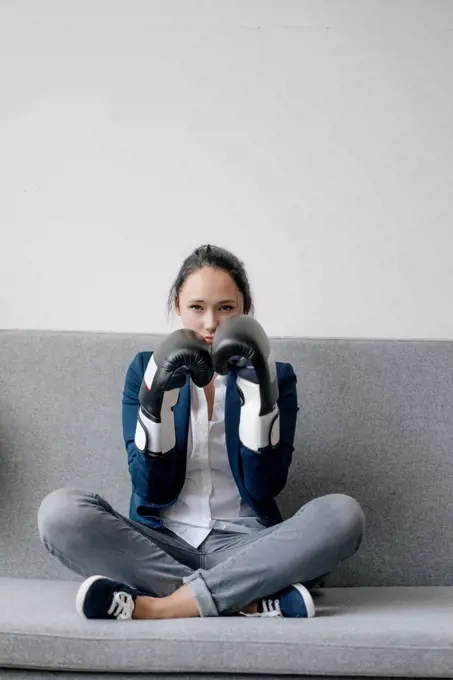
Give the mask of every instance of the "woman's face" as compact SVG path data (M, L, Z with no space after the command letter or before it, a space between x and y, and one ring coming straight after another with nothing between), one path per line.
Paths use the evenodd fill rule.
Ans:
M227 318L244 313L243 297L236 284L229 274L223 270L205 267L190 275L185 281L175 302L175 311L181 317L184 327L200 333L210 345L216 330Z

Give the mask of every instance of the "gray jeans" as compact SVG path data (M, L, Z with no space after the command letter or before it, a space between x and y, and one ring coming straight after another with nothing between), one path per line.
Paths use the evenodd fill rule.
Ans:
M249 534L213 531L197 550L169 530L156 530L126 518L114 510L109 503L98 495L70 488L63 488L50 493L43 501L38 512L38 528L44 546L67 568L84 577L101 574L158 597L169 595L185 583L196 599L201 616L215 616L231 613L263 597L270 596L293 582L310 583L331 571L341 562L354 554L362 541L365 523L364 515L358 502L347 495L331 494L316 498L307 503L290 518L277 525Z

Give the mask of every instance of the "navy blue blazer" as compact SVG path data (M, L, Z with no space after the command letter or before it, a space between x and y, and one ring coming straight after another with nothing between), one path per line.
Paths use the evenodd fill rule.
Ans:
M258 453L243 446L239 438L239 425L241 404L234 375L230 373L227 378L225 412L225 427L227 452L232 473L242 498L256 513L264 526L271 526L283 520L274 498L285 486L292 458L298 408L296 386L297 379L291 364L277 362L277 374L279 389L278 405L280 412L280 442L274 447L270 446ZM158 511L175 503L185 482L187 446L190 417L190 378L180 390L178 403L174 408L175 434L175 447L161 456L151 458L138 450L134 442L139 403L138 395L146 368L153 352L141 352L136 355L127 372L123 394L122 407L123 433L127 451L132 487L130 506L130 518L157 529L163 527Z

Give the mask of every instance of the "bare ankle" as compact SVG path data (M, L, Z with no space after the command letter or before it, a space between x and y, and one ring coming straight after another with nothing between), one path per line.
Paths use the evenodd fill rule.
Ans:
M135 602L135 606L132 618L136 620L149 620L155 618L154 612L155 610L154 601L158 599L150 596L137 596Z
M169 596L160 598L156 598L148 596L137 596L133 618L147 620L158 619L190 618L199 616L199 612L197 603L190 590L187 586L183 586Z

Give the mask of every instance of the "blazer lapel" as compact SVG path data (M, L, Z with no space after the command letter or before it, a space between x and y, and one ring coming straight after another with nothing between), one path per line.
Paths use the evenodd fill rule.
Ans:
M240 446L239 435L239 429L241 402L236 385L236 377L230 372L227 377L225 412L225 430L227 451L231 469L237 484L240 482L239 465L239 450Z
M190 379L188 376L185 385L180 390L178 402L173 409L174 416L175 434L176 446L177 450L186 454L187 450L189 421L190 415Z

